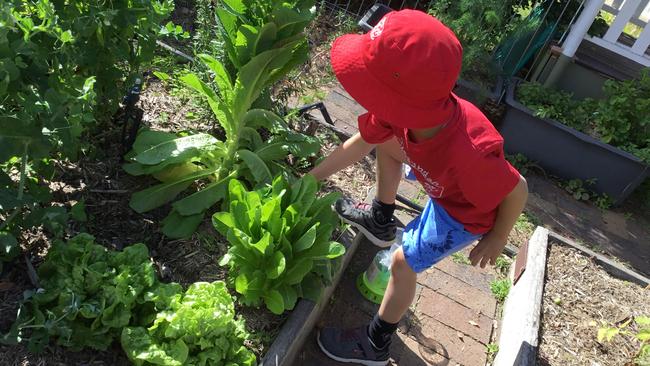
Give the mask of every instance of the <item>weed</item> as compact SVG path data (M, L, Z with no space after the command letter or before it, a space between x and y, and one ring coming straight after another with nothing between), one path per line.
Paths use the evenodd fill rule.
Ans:
M506 154L506 158L511 165L517 169L521 175L525 176L534 168L544 173L544 170L536 163L531 161L524 155L520 153L515 154Z
M509 269L512 262L510 259L502 255L497 258L495 262L495 266L494 267L501 273L507 273Z
M611 342L613 338L619 335L623 335L636 338L639 343L637 354L635 355L634 364L645 365L650 365L650 317L644 316L637 316L633 318L631 317L621 324L620 325L616 324L612 326L606 322L601 321L601 325L598 330L597 338L598 342ZM597 322L593 321L589 323L592 326L598 326Z
M490 283L491 292L495 298L498 302L503 302L506 298L508 294L511 287L510 279L498 279L500 280L495 280Z
M539 220L533 215L529 213L523 212L518 218L516 222L514 227L517 231L526 235L531 235L537 225L538 226L540 224Z
M499 350L499 345L494 343L490 343L486 345L487 356L488 358L488 363L492 363L495 357Z
M451 257L452 261L459 264L471 265L471 263L469 259L464 253L460 252L456 252L451 255Z

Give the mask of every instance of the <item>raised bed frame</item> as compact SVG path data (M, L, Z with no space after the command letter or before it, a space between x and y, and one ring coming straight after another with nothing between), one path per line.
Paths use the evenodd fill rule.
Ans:
M499 341L499 349L492 366L533 366L537 364L537 353L539 342L539 330L548 248L551 242L574 248L593 260L614 277L646 286L650 285L650 280L642 275L622 266L608 258L589 249L573 241L539 226L530 239L526 250L520 250L526 257L524 273L512 287L504 304Z
M537 163L549 173L565 179L596 179L593 189L600 193L605 193L614 200L614 204L620 204L642 183L649 173L649 167L642 160L635 156L605 143L554 120L536 117L534 112L516 100L515 91L521 79L513 79L508 88L506 99L507 109L504 117L499 126L499 131L504 138L506 151L510 153L522 153L530 160Z
M339 241L346 247L346 251L344 255L338 272L333 277L332 284L324 289L320 299L317 303L311 301L306 299L300 299L279 332L277 336L260 362L260 366L291 366L301 348L310 335L312 330L328 303L334 291L357 249L362 238L362 234L355 234L352 230L348 229L343 234Z

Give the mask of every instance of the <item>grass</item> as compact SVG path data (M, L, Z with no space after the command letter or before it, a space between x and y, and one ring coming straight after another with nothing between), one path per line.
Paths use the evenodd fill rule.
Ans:
M471 263L469 259L464 253L460 252L456 252L451 255L451 257L452 261L459 264L471 265Z
M505 300L509 292L511 284L509 279L498 279L500 280L495 280L490 283L491 292L497 301L501 303Z

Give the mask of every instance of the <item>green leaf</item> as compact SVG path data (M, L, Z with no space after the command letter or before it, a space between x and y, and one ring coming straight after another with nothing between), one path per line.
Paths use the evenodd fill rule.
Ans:
M223 0L222 2L226 10L236 15L241 15L245 13L247 9L246 3L242 0Z
M255 153L259 158L265 162L268 162L285 158L288 154L288 147L286 143L282 142L277 142L273 143L267 143L256 150Z
M302 282L300 286L302 289L303 297L307 299L317 303L321 296L324 287L322 281L315 275L310 273L306 275Z
M226 190L231 177L229 176L221 180L210 184L197 192L173 203L172 207L180 214L186 216L197 214L203 212L213 206L218 202L222 200L226 197Z
M60 38L61 42L65 44L65 43L69 43L74 41L74 38L70 30L68 30L66 31L61 33Z
M291 56L291 49L275 49L264 52L254 57L239 70L237 80L235 86L233 116L244 116L250 108L253 102L257 99L264 88L270 76L271 71L282 66L288 61Z
M279 292L282 294L285 307L286 310L293 310L295 306L296 302L297 304L298 295L296 291L293 286L291 286L285 285L280 288Z
M156 165L171 160L175 163L188 160L208 151L220 150L225 155L225 149L222 142L208 134L200 133L192 135L177 138L163 142L148 149L136 155L133 159L140 164L149 165Z
M280 250L274 253L272 260L267 264L266 274L269 279L275 279L279 277L285 270L286 266L286 259Z
M331 241L324 241L318 242L308 250L300 254L300 258L323 259L333 259L342 256L345 252L345 247L341 244L337 242Z
M238 293L243 294L244 294L248 291L249 281L245 273L242 273L237 276L235 280L235 289Z
M636 335L637 339L642 342L650 341L650 328L646 328L644 329L640 329Z
M242 122L247 126L255 128L263 127L272 132L273 133L279 133L288 130L288 126L282 118L276 114L268 110L262 109L249 109L246 113Z
M261 254L263 255L266 253L267 249L271 244L271 236L269 232L266 232L259 241L255 242L256 243L251 243L251 246L255 249Z
M198 56L203 62L215 75L215 81L219 89L226 98L223 99L230 100L233 89L233 84L229 74L222 63L215 58L207 54L199 54Z
M276 290L270 290L264 297L264 301L267 308L273 313L279 315L283 313L285 309L284 300L281 294Z
M613 338L615 336L621 331L617 328L613 328L606 327L598 329L598 333L597 338L600 343L604 340L608 342L610 342Z
M308 272L312 269L313 265L313 261L310 259L301 259L295 263L292 267L287 270L284 277L283 282L288 285L292 285L300 283Z
M138 133L135 143L134 141L132 153L139 154L151 148L164 142L170 141L175 139L179 137L172 133L160 131L144 130Z
M230 212L218 212L213 215L212 220L214 226L221 235L226 236L229 230L235 227L235 222L233 216Z
M139 213L146 212L161 206L166 203L172 200L181 192L188 188L195 180L206 177L215 173L217 169L206 169L182 178L176 181L159 184L133 194L129 204L132 209Z
M236 136L235 131L235 121L230 109L222 103L220 99L214 91L209 86L199 79L197 75L189 73L181 77L181 80L184 84L198 92L206 98L211 109L214 115L226 132L227 139L231 140Z
M86 200L82 199L72 206L70 213L72 218L77 221L82 222L86 222L87 220L87 216L85 210L85 201Z
M19 253L20 248L19 248L17 240L13 235L8 232L4 231L0 231L0 260L7 261L11 260L16 257Z
M316 231L318 224L308 229L293 245L294 253L297 253L311 248L314 243L316 236Z
M646 316L637 316L636 318L635 316L635 321L638 325L643 326L650 326L650 317Z
M272 176L267 166L262 159L254 153L250 151L245 149L240 149L238 153L239 158L245 163L250 170L254 177L257 183L271 183L272 179Z
M190 237L197 229L204 217L203 213L188 216L184 216L175 210L172 210L162 222L162 231L165 236L174 239L178 239Z

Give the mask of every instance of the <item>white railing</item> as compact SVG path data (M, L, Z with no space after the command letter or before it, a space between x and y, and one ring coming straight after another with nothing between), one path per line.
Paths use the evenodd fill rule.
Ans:
M586 35L585 38L594 43L609 50L619 54L640 64L650 67L650 57L646 54L650 45L650 28L649 24L650 12L650 0L608 0L601 9L616 16L606 33L602 38L598 37L593 37ZM633 24L643 29L631 47L619 41L628 23Z

